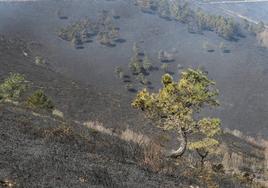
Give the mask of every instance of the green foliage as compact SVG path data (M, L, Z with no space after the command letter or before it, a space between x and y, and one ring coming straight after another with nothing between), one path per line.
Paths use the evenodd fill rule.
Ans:
M3 83L0 86L0 98L3 99L10 99L15 100L19 98L22 93L26 90L26 81L24 76L20 74L16 73L11 73L9 77L5 79Z
M235 21L231 18L226 18L222 16L217 16L211 15L205 12L200 9L197 10L191 9L187 1L180 1L160 0L150 0L156 3L157 8L157 12L161 17L165 18L174 19L180 22L190 24L190 31L194 31L195 30L199 31L208 30L216 32L218 35L228 40L232 40L240 32L239 29L239 24L234 22ZM262 28L260 23L260 28Z
M145 56L143 60L143 68L147 71L149 71L153 69L153 66L148 56Z
M118 29L113 21L113 17L106 11L103 11L98 17L96 21L94 22L91 20L87 18L80 20L68 25L65 27L59 30L58 35L58 36L64 40L69 41L76 47L82 47L83 44L87 42L91 42L91 39L95 36L97 36L97 39L100 44L108 46L115 46L114 42L119 38L120 34Z
M191 134L198 135L198 140L193 141L190 145L190 149L207 148L212 146L216 146L219 142L214 138L220 131L220 119L212 118L195 119L195 114L200 112L201 109L206 106L217 106L218 102L216 99L218 92L214 85L216 84L208 78L207 75L200 70L188 69L182 72L180 79L178 82L173 81L173 77L168 74L163 75L162 79L163 87L156 93L150 93L145 89L139 92L134 100L133 99L132 105L134 108L141 109L149 119L151 119L156 122L159 127L168 130L174 130L178 132L184 131L185 135Z
M137 77L137 79L140 83L144 85L148 85L149 83L149 81L145 78L144 74L140 73Z
M159 0L158 3L158 8L160 16L164 18L169 18L171 13L170 12L169 6L169 2L165 0Z
M236 36L239 31L238 30L239 25L235 23L233 19L229 18L225 18L222 16L218 16L210 15L204 12L200 9L195 13L196 22L201 30L209 30L214 31L220 36L228 40L230 40Z
M187 2L183 3L175 2L170 4L170 12L172 17L178 21L185 23L188 22L190 15L191 17L192 12Z
M51 100L46 96L42 90L38 90L36 91L29 97L28 97L27 101L27 105L32 108L37 108L42 109L51 110L55 107L54 106Z
M99 34L98 32L97 40L98 40L100 44L105 45L107 46L112 45L112 39L109 34L108 32L100 32Z
M198 149L199 150L206 150L212 152L216 149L214 147L218 145L219 143L214 137L218 135L221 131L220 126L220 120L216 118L210 119L212 118L204 118L199 121L198 122L197 124L199 128L198 133L205 137L204 138L200 140L193 142L190 143L189 146L190 149L194 150Z
M71 41L76 37L77 37L78 34L82 34L82 32L83 32L91 27L93 23L91 23L89 19L83 19L85 20L81 20L69 25L64 28L60 29L59 33L58 31L58 36L64 40Z
M128 84L127 83L125 87L128 91L132 92L136 91L133 85L134 84L129 83Z
M119 35L119 30L117 28L113 27L109 33L110 38L113 40L115 40L119 38L120 34Z
M135 56L131 58L131 60L129 64L129 67L132 73L132 74L137 75L144 72L144 69L142 64L139 59L137 55L135 55Z
M168 71L168 69L169 67L167 63L163 63L161 66L161 68L166 74Z

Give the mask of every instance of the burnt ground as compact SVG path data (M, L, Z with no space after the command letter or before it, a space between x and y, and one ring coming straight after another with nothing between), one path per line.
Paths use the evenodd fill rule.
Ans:
M0 165L1 163L0 177L1 181L8 180L15 183L16 187L145 187L175 187L183 184L179 179L158 175L145 170L135 165L137 154L133 153L132 147L122 141L110 136L87 129L81 129L82 133L78 133L79 125L74 124L64 126L61 121L50 118L42 117L36 117L26 110L21 110L17 107L4 107L1 105L1 134ZM132 162L125 162L128 160Z
M84 127L73 122L66 122L61 119L54 118L50 116L33 114L31 110L8 104L1 104L1 121L0 126L1 134L0 163L1 167L0 174L0 183L4 188L7 183L11 183L15 187L134 187L185 187L194 186L207 187L206 181L199 177L200 171L194 173L195 169L191 169L188 176L182 174L184 168L187 173L187 165L183 164L175 166L176 170L171 173L158 173L152 171L144 165L140 165L143 150L134 143L124 141L113 136L104 134ZM248 187L246 184L221 173L217 174L214 181L222 187ZM206 176L202 172L200 176Z
M93 99L93 103L98 101L99 115L103 109L106 113L119 118L107 119L107 121L122 122L126 124L131 124L125 112L135 114L129 105L134 94L126 91L125 83L115 78L114 71L115 66L122 66L125 73L131 76L131 81L136 79L130 75L128 64L132 54L131 50L134 42L138 43L152 61L154 65L160 68L161 64L157 58L159 50L174 51L175 61L170 63L170 69L174 74L174 78L178 77L177 65L181 64L183 68L194 67L200 67L208 71L210 78L215 80L220 91L220 98L221 106L217 109L207 112L211 115L221 118L225 128L238 129L248 134L266 136L268 130L266 124L268 103L264 102L268 95L267 88L268 71L267 58L267 49L259 48L255 37L248 35L236 42L224 40L212 32L205 32L201 35L188 33L186 24L161 19L156 15L141 12L139 8L134 5L134 0L120 0L108 1L104 0L94 1L47 1L16 3L0 3L0 33L5 35L24 39L42 44L43 48L36 55L44 56L54 69L70 79L83 83L83 87L90 85L97 89L96 93L113 98L109 95L116 96L122 101L119 108L108 100L101 96L103 102ZM77 50L70 43L60 39L57 34L59 30L69 24L86 17L95 20L98 14L104 10L109 10L121 17L115 21L120 30L120 35L126 41L113 47L107 47L100 45L96 41L86 44L83 49ZM157 91L160 86L159 82L163 71L153 71L147 78L152 83L152 87ZM206 52L202 46L207 40L213 47L215 52ZM219 47L221 42L225 43L231 53L222 53ZM57 14L58 10L69 19L60 19ZM136 90L145 87L139 84L135 84ZM113 110L108 111L105 106L114 107ZM73 110L71 114L77 114L78 109ZM117 113L122 110L123 114Z
M56 30L71 20L60 20L54 15L59 3L54 2L57 6L51 9L50 1L35 4L29 3L21 9L15 6L17 16L7 15L1 18L1 31L6 35L1 35L0 42L0 81L6 78L11 71L24 74L29 83L28 91L21 98L21 105L1 104L0 109L1 148L0 163L0 185L4 186L6 180L14 181L18 187L136 187L188 187L192 185L207 186L207 181L200 177L206 172L198 172L187 165L175 166L176 171L171 173L155 172L139 164L142 158L143 150L135 145L111 136L90 130L74 122L98 121L117 134L127 128L146 135L161 145L166 145L169 139L169 135L152 126L136 111L132 110L129 104L135 94L125 91L122 83L114 78L113 71L115 65L121 65L127 67L131 47L134 41L149 38L145 43L141 42L149 52L151 57L156 57L158 50L149 47L156 45L160 49L162 44L166 44L165 49L170 50L174 47L170 41L178 41L177 37L172 34L174 29L181 34L179 38L183 40L176 43L180 50L176 57L180 57L178 62L185 66L196 66L209 65L209 71L222 88L228 88L223 91L225 97L231 96L229 101L225 101L219 113L231 109L236 112L230 116L229 121L237 117L245 117L240 110L244 100L252 101L246 114L251 114L252 110L266 106L259 106L260 100L256 102L255 97L262 99L266 95L259 95L265 87L258 87L256 95L239 97L237 91L248 92L253 86L265 77L249 80L259 73L265 76L266 72L260 64L264 51L260 52L260 58L252 55L256 52L255 46L250 46L249 50L255 49L245 56L239 46L248 46L248 41L243 42L232 45L232 53L223 56L217 52L213 54L204 53L201 48L203 40L221 41L210 33L202 36L192 35L198 47L193 49L194 56L187 52L193 45L193 41L186 40L189 34L185 34L185 28L158 18L153 15L145 15L147 19L137 30L134 34L130 32L133 28L128 20L132 20L136 23L145 16L125 3L121 13L123 22L122 26L130 25L130 27L122 28L122 32L127 40L121 47L111 48L100 47L95 44L88 46L82 51L73 48L57 38ZM42 88L51 99L57 108L64 113L64 119L57 119L46 112L40 111L41 116L37 116L24 106L25 98L36 89ZM240 139L229 135L223 138L230 147L230 151L248 156L254 162L242 165L243 168L264 166L263 148L258 149ZM242 182L228 175L214 173L214 181L222 187L247 187ZM122 8L114 1L98 1L95 8L106 3L106 8L112 5L115 9ZM42 55L48 63L43 66L34 64L36 55ZM165 30L160 24L172 24L168 28L171 38L159 37ZM149 22L152 26L158 22L158 29L150 29L140 33ZM85 10L76 15L67 15L73 21L84 16ZM160 72L155 72L150 79L159 81ZM235 51L241 55L237 64L233 64L236 57ZM241 86L241 76L247 78L248 83L243 81ZM258 64L250 64L250 60L256 60ZM70 8L69 14L74 9L71 5L65 9ZM245 65L245 71L238 68ZM200 57L205 59L200 65ZM262 113L259 120L263 123ZM30 12L23 12L24 7ZM91 4L85 3L89 9ZM238 106L231 103L237 101ZM266 130L261 122L262 130ZM225 75L228 71L232 76Z
M42 66L33 64L35 55L41 46L17 39L11 39L1 36L1 59L2 65L0 74L2 80L11 72L16 72L24 74L29 83L28 91L21 98L18 106L11 103L1 103L0 108L0 130L1 134L0 141L1 145L0 152L0 185L5 187L9 183L18 187L149 187L187 187L196 185L203 187L216 184L222 187L251 187L250 181L228 175L221 172L201 171L187 162L187 157L177 160L169 160L155 152L151 160L144 160L146 151L142 146L135 143L123 140L113 135L108 135L86 127L80 123L87 120L94 121L98 120L106 127L111 129L113 133L118 134L128 127L137 132L141 132L148 135L156 144L165 145L165 141L159 141L163 133L152 126L146 125L141 116L127 112L123 109L117 112L120 117L127 116L130 123L119 126L121 122L113 122L115 112L111 112L114 108L111 104L111 99L115 100L114 105L121 105L120 94L101 93L92 86L76 82L53 70L49 64ZM56 107L64 113L64 118L52 116L50 112L28 109L24 103L26 98L34 89L43 89L52 99ZM230 141L230 145L236 143L242 144L238 153L248 152L245 148L254 153L262 152L262 149L252 150L251 146L242 140L228 136L224 139ZM262 153L256 157L262 157L256 165L262 165L264 159ZM27 52L27 58L22 52ZM154 156L160 157L155 161ZM100 110L104 113L99 114ZM110 118L110 121L105 120Z

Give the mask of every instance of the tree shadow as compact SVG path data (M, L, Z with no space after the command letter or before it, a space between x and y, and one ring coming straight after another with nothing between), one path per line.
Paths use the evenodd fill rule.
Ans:
M155 11L154 11L150 9L141 9L142 13L153 15L155 15Z
M105 44L101 44L101 45L112 48L117 46L115 45L117 44L112 43L109 43Z
M226 49L221 52L225 53L231 53L231 50L227 49Z
M167 21L172 21L172 19L168 16L164 16L159 14L159 18L163 19Z
M126 41L126 39L120 38L115 40L113 40L117 43L125 43Z
M132 93L137 93L137 89L133 88L128 88L127 90Z
M86 48L82 45L76 45L75 48L76 49L80 50Z
M59 19L63 20L67 20L68 18L68 16L59 16Z
M216 51L213 49L207 49L207 52L211 53Z
M113 16L114 19L118 19L122 18L118 15Z
M85 40L82 42L87 43L92 43L94 41L90 39L86 39L88 40Z
M175 59L172 59L168 60L161 60L162 63L170 63L175 62Z

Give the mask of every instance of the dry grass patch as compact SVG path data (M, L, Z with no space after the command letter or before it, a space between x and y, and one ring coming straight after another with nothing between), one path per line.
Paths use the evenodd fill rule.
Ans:
M119 137L123 140L130 142L131 142L141 145L146 145L150 143L151 142L149 138L149 137L146 136L140 133L137 133L129 129L125 129L127 130L123 131Z
M93 122L95 121L89 121L85 122L82 124L88 128L98 131L98 132L106 134L112 136L116 136L116 135L113 131L112 129L109 129L103 126L103 124L97 121Z

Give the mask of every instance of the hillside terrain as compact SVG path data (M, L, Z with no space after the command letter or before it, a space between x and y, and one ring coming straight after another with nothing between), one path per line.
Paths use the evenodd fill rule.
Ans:
M267 49L260 47L255 35L248 35L248 31L242 29L243 36L234 32L234 38L224 34L225 27L204 27L201 33L190 33L193 25L170 19L152 9L140 7L139 1L103 0L91 2L85 1L49 1L14 3L0 3L0 167L0 187L158 187L268 187L268 149L266 120L267 74L268 67L264 62L267 57ZM197 115L217 116L222 120L222 131L217 137L219 145L215 153L201 159L196 152L187 150L183 156L176 158L166 157L169 150L177 146L179 142L173 132L159 129L154 122L145 118L141 112L133 109L130 105L138 91L146 87L150 92L157 92L161 86L160 82L162 75L167 73L177 79L182 71L188 67L198 68L207 73L216 83L220 90L220 105L216 110L206 109ZM18 97L5 97L4 91L10 89L7 80L15 75L24 80L25 87L22 92L15 93ZM216 23L224 18L207 16ZM224 20L232 26L231 20Z
M147 134L151 139L134 130L107 126L104 121L88 121L82 122L83 116L77 120L78 115L73 114L73 110L65 107L77 102L82 96L83 102L88 91L90 96L101 97L97 100L104 100L105 96L94 93L94 87L85 88L80 90L80 85L62 76L49 68L33 64L33 54L39 49L31 50L31 44L21 40L7 38L1 36L1 52L4 52L1 58L3 65L1 76L2 81L9 71L23 73L31 84L28 92L35 88L43 88L51 97L57 108L65 113L53 113L41 110L34 110L27 107L23 101L23 95L18 104L10 101L1 102L1 157L0 161L2 168L0 172L1 185L5 187L11 186L20 187L88 187L89 185L97 187L177 187L199 186L203 187L217 185L221 187L252 187L251 181L263 180L263 175L265 171L265 148L252 143L226 132L222 138L223 142L224 161L220 158L214 158L215 171L208 171L211 177L202 176L206 172L200 172L197 160L193 155L191 165L185 165L184 160L189 161L188 157L176 160L167 160L165 156L161 154L164 150L163 145L165 141L155 141L154 138L159 138L160 134L154 131ZM226 170L231 171L226 174L222 171L223 167L216 168L217 164L222 164ZM230 179L228 173L238 174ZM23 53L28 49L26 58ZM88 105L95 104L89 100ZM156 144L148 146L151 142ZM72 90L77 91L72 94ZM59 96L69 96L67 98ZM89 116L93 119L94 115Z

